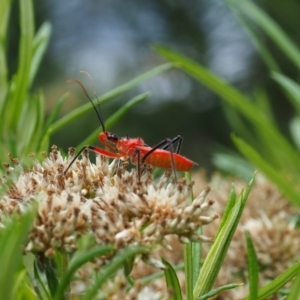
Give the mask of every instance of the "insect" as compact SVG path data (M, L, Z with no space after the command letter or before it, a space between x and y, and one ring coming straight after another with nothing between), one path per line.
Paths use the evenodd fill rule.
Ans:
M157 144L156 146L152 147L147 146L141 138L132 138L126 137L120 138L116 135L107 131L106 132L101 110L99 104L98 110L81 82L75 79L72 79L67 82L75 82L80 85L86 96L92 104L102 127L102 132L100 132L99 137L100 142L111 150L106 150L96 146L88 145L82 148L72 160L64 172L65 175L71 166L83 151L87 148L92 151L110 158L120 159L125 160L130 159L132 163L137 165L138 174L138 178L140 181L141 173L141 166L147 164L156 167L168 169L173 169L175 176L175 180L177 181L175 171L189 171L196 163L179 154L183 139L180 135L179 135L172 139L166 139ZM81 73L85 73L93 83L91 76L86 71L81 71ZM177 143L177 147L174 153L173 149L173 145Z

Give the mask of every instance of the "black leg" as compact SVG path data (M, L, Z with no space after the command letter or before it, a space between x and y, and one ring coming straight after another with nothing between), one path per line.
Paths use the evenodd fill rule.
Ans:
M133 162L137 156L137 171L138 181L140 181L141 177L141 162L140 153L140 149L137 147L134 152L133 157Z
M91 149L90 147L92 146L86 146L82 148L72 160L64 172L64 174L65 176L67 172L72 165L75 161L86 148Z
M176 153L179 153L181 147L182 141L183 140L181 136L179 134L178 136L172 139L173 140L167 139L166 139L162 141L158 144L155 146L144 155L141 161L143 163L144 163L147 157L151 155L154 151L161 148L161 149L165 150L171 147L169 146L172 145L178 141L178 144L176 148Z
M180 151L182 144L183 138L179 135L177 136L170 141L170 143L169 143L163 147L161 148L164 150L168 149L171 143L172 146L173 145L177 142L178 142L175 153L178 154Z
M175 183L177 183L177 178L175 165L174 156L173 157L174 152L173 151L173 147L172 140L168 140L169 142L169 146L171 158L172 170L173 168Z

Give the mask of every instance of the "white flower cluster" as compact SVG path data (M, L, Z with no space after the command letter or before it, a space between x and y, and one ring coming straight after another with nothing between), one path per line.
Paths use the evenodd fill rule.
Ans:
M217 216L208 216L204 215L213 203L212 199L205 201L210 188L206 188L191 202L192 185L183 179L176 183L172 179L168 170L157 182L152 178L151 168L146 168L139 181L135 170L128 172L125 163L118 167L118 161L109 162L104 156L96 156L96 164L92 164L88 157L88 151L84 152L81 160L77 160L64 175L64 171L73 157L74 151L69 152L69 158L63 158L55 146L49 156L41 164L36 160L33 165L32 169L23 169L19 164L14 168L20 170L5 194L0 198L0 219L4 214L21 213L33 205L38 205L38 212L25 251L42 252L51 257L56 249L69 252L75 250L78 237L85 233L93 236L97 244L111 243L121 248L130 245L152 245L161 244L168 247L166 236L172 234L176 234L181 242L198 241L210 241L210 239L197 233L197 229L201 226L212 222ZM7 165L7 172L12 174L16 171ZM9 182L2 178L0 182L4 185Z

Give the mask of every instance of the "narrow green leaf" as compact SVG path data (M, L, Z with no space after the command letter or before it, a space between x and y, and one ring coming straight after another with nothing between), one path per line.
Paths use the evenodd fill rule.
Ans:
M292 118L289 125L291 136L298 150L299 148L300 150L300 117L295 116L297 117Z
M29 211L24 214L20 216L15 215L3 218L2 222L4 225L0 230L0 299L13 299L13 292L15 281L15 277L17 274L17 272L24 268L22 264L22 250L23 244L28 234L33 221L34 215L34 211Z
M276 278L271 282L264 287L258 290L258 296L257 300L262 300L266 299L277 292L280 288L281 288L296 276L300 273L300 261L297 262L283 273ZM248 296L242 300L250 300Z
M65 94L59 99L52 110L43 127L41 133L39 143L38 142L39 148L36 150L38 151L47 149L47 147L43 148L45 146L44 145L48 144L48 143L50 136L49 132L48 132L50 127L56 118L62 107L68 95L69 94Z
M110 101L118 96L123 93L131 89L137 85L148 79L173 68L173 64L168 63L163 65L156 67L149 71L118 87L98 98L93 100L94 104L98 106L98 100L102 105L105 103ZM91 103L86 103L86 104L74 110L50 126L49 133L52 134L59 130L69 123L76 119L90 110L93 109Z
M288 98L298 113L299 116L300 114L300 85L291 79L282 74L277 73L273 72L275 73L272 73L272 77L275 81L279 83L287 93L289 97Z
M56 294L54 299L58 300L62 299L64 293L69 287L70 282L72 277L76 271L78 269L84 264L88 262L97 257L105 255L112 251L115 247L111 245L105 245L100 247L94 248L90 250L75 257L70 263L67 270L63 276L57 289Z
M248 34L252 42L255 46L260 55L260 56L264 61L270 70L276 71L280 71L280 69L277 63L276 62L275 57L274 59L271 52L270 52L265 44L265 42L261 36L261 33L257 30L257 26L247 18L246 19L241 10L236 8L235 5L231 5L232 1L232 0L226 1L228 0L224 0L224 2L225 2L242 25Z
M67 92L66 94L63 95L56 103L45 123L44 127L44 131L42 132L46 132L49 128L56 118L62 107L65 102L65 101L68 96Z
M164 271L166 281L168 289L172 291L171 294L170 299L175 300L182 300L181 288L179 282L177 275L174 269L170 263L163 258L162 259L163 264L167 267Z
M239 197L235 204L230 211L226 215L226 219L213 244L205 260L193 292L193 299L197 299L202 296L208 293L212 288L221 267L225 256L229 247L231 241L240 219L242 213L246 203L248 197L253 185L255 176L251 179L245 192L241 192Z
M258 292L258 283L259 279L258 274L258 265L257 258L254 246L249 233L245 232L246 241L248 258L248 266L249 286L249 300L257 300Z
M198 298L198 300L206 300L215 296L216 296L222 292L226 290L227 290L239 287L243 285L241 282L241 284L237 284L233 283L232 284L228 284L217 288L212 290L206 294Z
M30 71L29 80L29 85L30 87L36 75L37 71L39 67L44 54L49 43L50 38L51 34L51 25L49 22L45 22L40 28L37 33L34 39L33 44L33 53Z
M136 246L137 247L133 247L125 249L118 253L108 264L97 277L94 282L86 292L82 300L87 300L94 299L97 293L101 288L102 284L107 280L121 268L126 260L131 258L139 254L144 253L149 253L150 249L148 247Z
M186 291L187 299L192 299L193 293L193 289L200 272L201 250L201 243L191 243L193 242L186 244L183 246L184 250L184 267L185 273ZM185 172L185 177L189 182L191 181L191 177L189 172ZM190 198L190 202L194 201L193 200L193 194L191 191ZM201 234L202 229L201 230L201 226L196 233Z
M287 300L299 300L300 296L300 272L298 272L298 275L296 277L289 294L286 299Z
M32 47L34 32L34 24L33 5L32 0L19 0L20 12L20 27L21 31L19 51L18 68L17 74L15 78L14 87L14 91L9 103L10 118L9 123L14 130L16 130L19 119L20 119L23 106L26 100L26 96L28 89L29 77L32 55Z
M284 31L263 11L256 5L252 1L244 0L243 1L239 0L227 0L226 2L231 6L239 10L243 13L245 17L249 17L272 39L283 52L286 56L290 58L294 65L300 70L300 56L299 58L300 49L295 45Z
M42 279L41 278L37 265L37 263L35 260L34 265L34 282L33 284L37 286L36 290L41 299L53 300L51 299L53 299L50 294L50 293L46 287Z
M217 94L251 122L253 124L259 128L263 128L264 134L268 136L269 145L276 145L282 150L278 152L276 147L273 147L272 158L277 157L273 159L272 164L276 165L280 165L280 169L285 170L289 168L293 174L299 174L300 170L300 158L298 153L289 142L279 131L269 119L269 116L255 106L256 105L232 86L224 80L211 72L196 62L189 59L163 46L157 45L153 48L160 54L172 62L176 63L177 66L212 90L213 92ZM283 157L282 153L286 153ZM269 160L269 156L265 158Z
M139 278L138 281L139 282L144 285L148 284L158 279L163 277L164 275L164 271L159 271L147 276L146 276L142 278ZM175 271L179 270L183 270L184 268L184 263L180 263L180 264L173 267L173 268Z
M193 291L193 286L194 288L193 281L194 283L193 274L194 273L193 270L194 266L193 265L193 259L192 244L190 243L184 245L184 265L185 275L186 287L186 291L187 299L192 299Z
M59 280L57 274L57 270L55 265L54 260L49 258L43 257L42 260L42 262L39 262L41 267L45 273L47 281L51 296L54 297L55 294L58 288L59 282Z
M25 105L26 110L22 114L22 118L19 122L18 131L18 136L20 137L20 141L18 144L18 150L17 154L24 153L28 154L33 151L37 151L39 142L41 137L42 128L44 120L44 99L43 95L40 91L39 93L31 97L30 98Z
M7 90L8 84L8 77L7 79L8 71L6 59L7 43L7 29L10 11L11 5L11 0L1 0L0 3L0 110L1 112L2 108Z
M228 199L223 215L222 219L217 232L215 236L217 237L220 233L221 229L222 230L225 223L230 215L232 210L236 204L236 194L235 190L234 183L232 183L232 187L229 194Z
M12 292L13 296L13 299L20 300L26 299L27 300L38 300L37 296L34 290L29 285L29 281L28 281L26 269L22 269L15 277L14 284L14 288Z
M268 163L267 163L265 159L261 157L257 151L241 139L232 135L233 141L241 153L269 178L272 182L276 184L280 191L292 202L298 206L300 206L300 198L299 193L296 187L285 178L278 170L274 168Z

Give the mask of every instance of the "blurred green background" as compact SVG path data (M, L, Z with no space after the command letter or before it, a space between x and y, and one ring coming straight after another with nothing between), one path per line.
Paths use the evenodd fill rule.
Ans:
M270 104L279 127L284 133L288 133L288 121L293 113L293 109L279 87L271 78L268 70L242 27L232 13L222 1L211 0L199 1L120 1L73 0L69 1L48 0L46 1L34 1L36 29L46 20L52 24L52 33L50 42L32 88L33 93L41 89L45 92L46 116L50 113L58 99L66 92L70 93L61 111L60 116L69 112L88 101L79 88L65 82L72 77L82 81L93 97L93 91L89 81L79 71L84 70L90 73L94 80L97 94L101 95L165 61L151 48L151 44L163 44L197 61L225 79L245 94L252 94L254 89L262 88L271 100ZM120 96L117 100L102 107L105 120L137 93L148 91L152 93L151 97L135 107L110 130L119 136L142 137L148 145L154 145L167 137L173 137L179 134L185 138L181 154L190 158L209 171L213 171L212 154L216 151L221 151L225 148L234 149L230 136L232 130L225 116L224 105L218 96L179 70L173 69L143 83L129 92ZM298 30L300 3L294 0L280 1L259 1L259 6L276 21L295 43L299 44L300 34ZM90 110L88 114L73 122L52 136L50 144L55 144L67 151L68 147L77 145L97 127L102 130L94 112ZM14 1L9 26L8 60L9 74L15 74L17 66L19 31L18 2ZM298 79L298 73L292 62L260 31L260 35L282 69L285 75L292 79Z

